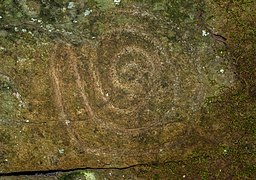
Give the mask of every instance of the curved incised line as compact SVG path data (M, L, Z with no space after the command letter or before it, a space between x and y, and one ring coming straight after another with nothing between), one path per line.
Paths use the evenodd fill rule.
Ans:
M97 51L98 46L97 45L93 47L87 44L82 47L83 53L88 57L88 66L90 75L93 82L93 86L96 96L96 100L100 99L105 105L100 113L97 112L98 110L91 107L96 119L102 119L103 123L98 125L105 129L115 130L121 133L128 132L128 134L133 134L147 130L159 128L159 127L172 122L165 122L161 120L150 122L144 124L138 127L133 128L126 125L120 125L112 120L100 116L106 111L111 113L113 112L117 114L124 114L121 118L126 116L126 114L134 113L138 105L132 106L126 106L122 109L117 106L111 100L111 96L103 84L106 79L111 81L107 83L112 83L112 88L125 89L128 94L133 94L138 93L143 90L144 81L136 81L136 79L140 78L140 73L135 76L135 81L126 81L120 78L119 73L125 72L125 68L118 71L117 63L119 60L118 56L122 56L128 53L135 53L139 55L139 57L144 56L146 65L144 65L142 59L137 63L135 59L131 61L135 64L140 63L143 65L140 69L142 68L142 73L151 70L147 76L151 82L149 86L146 87L150 97L145 97L146 99L145 104L152 96L154 99L154 92L159 90L158 88L157 77L161 77L161 72L162 68L165 63L170 67L171 73L178 74L174 71L175 65L169 56L169 52L166 50L166 46L160 41L158 37L147 32L148 27L143 27L143 24L138 24L138 26L131 25L127 24L113 28L111 27L97 38L98 42L103 43L109 41L113 38L118 41L115 37L122 38L122 34L127 34L127 37L139 38L138 43L130 41L127 45L123 44L125 49L118 52L114 51L115 52L108 61L110 61L110 66L103 70L109 72L104 72L104 75L108 75L108 78L101 81L102 75L98 66L105 66L98 61L100 57ZM80 72L74 69L77 78L76 83L79 84L78 81L82 81L82 77L78 77ZM157 18L149 16L151 14L144 14L143 17L153 20L157 20ZM132 11L127 14L138 15ZM140 98L148 95L146 94L141 94ZM150 50L146 51L143 49L149 47ZM108 50L103 48L102 54L103 53ZM151 86L156 86L151 90ZM140 41L145 43L141 45ZM112 60L113 57L116 60ZM88 106L95 104L93 103ZM136 66L134 70L136 71ZM79 85L77 85L80 89Z
M160 121L148 124L147 126L144 126L136 128L127 128L119 125L113 122L107 122L102 119L99 118L93 111L89 103L87 96L84 91L85 91L84 86L85 82L82 79L78 71L76 55L72 52L73 50L68 51L73 53L71 53L70 57L72 58L68 58L70 62L69 62L75 74L77 87L81 90L81 97L83 98L85 105L88 109L86 109L90 112L89 114L93 120L97 123L97 126L103 129L109 130L113 131L114 130L118 133L128 133L127 136L131 134L136 134L142 132L146 130L150 130L158 128L163 125L169 123L165 123ZM62 95L60 87L60 81L56 71L56 68L54 64L54 55L51 59L50 66L50 70L53 81L54 86L54 90L56 97L56 102L57 106L60 111L60 116L62 120L66 120L67 119L67 115L65 114L64 107L62 100ZM89 49L90 58L89 69L92 73L94 81L95 80L96 80L94 86L98 92L105 96L100 82L98 78L97 72L92 61L92 56L96 57L98 57L94 55L95 51L87 48L86 50L87 52ZM71 138L76 141L74 142L84 149L83 147L84 146L79 143L79 138L75 136L75 132L71 129L67 128ZM89 152L92 149L87 149L85 150ZM115 107L112 105L109 106L114 109ZM109 99L105 98L104 98L106 102ZM82 49L82 51L85 51L83 48ZM70 48L72 47L67 47Z
M129 45L128 47L126 47L119 53L114 56L114 61L111 65L110 75L114 86L118 88L128 90L130 93L134 93L139 90L138 89L138 87L141 92L142 88L140 84L139 86L136 82L136 89L133 88L134 84L135 83L129 84L124 83L126 84L121 83L117 74L116 65L116 59L118 59L120 55L121 56L127 53L131 53L136 52L134 53L142 54L145 58L146 56L146 61L145 63L149 62L151 65L152 69L153 70L149 72L152 74L154 74L155 70L155 65L153 61L153 58L151 57L144 51L140 48L135 46L130 47Z
M103 88L103 87L100 81L100 77L99 73L97 69L92 61L96 56L97 58L97 53L92 50L91 53L93 53L93 57L92 54L89 59L89 69L92 74L92 75L94 82L94 87L96 91L97 91L101 98L106 104L106 108L107 106L108 108L118 112L121 113L130 113L133 111L122 109L120 109L114 106L110 101L106 94L104 93Z
M160 42L154 37L147 33L138 31L138 29L135 29L130 27L130 28L125 30L118 28L114 30L110 30L105 33L101 39L100 37L100 41L104 41L105 37L109 38L111 34L125 33L129 33L133 34L137 36L141 36L146 41L152 44L154 48L155 49L156 49L158 53L154 54L151 56L141 48L135 45L129 46L125 48L120 52L114 55L114 59L117 59L119 55L120 56L121 56L126 53L131 53L136 52L134 53L142 54L142 56L146 57L146 61L150 64L151 64L152 70L150 73L153 74L156 72L155 61L160 58L156 57L157 56L162 56L161 60L159 61L165 62L169 61L169 60L165 52L165 48L162 47ZM101 83L100 79L100 75L97 69L94 64L95 63L98 56L97 52L93 49L90 49L89 62L89 70L92 74L92 75L94 82L94 87L99 96L106 103L106 107L118 113L125 114L129 114L133 112L136 108L136 106L131 107L127 109L125 109L117 107L112 103L111 103L107 93L108 92L104 93L104 89L102 84ZM132 94L136 93L138 89L139 88L142 92L142 85L140 85L136 83L124 83L120 82L120 80L117 74L115 64L115 60L111 64L110 74L109 74L113 85L117 88L122 89L124 89ZM153 75L151 75L151 79L153 77L154 79Z
M66 127L67 132L71 140L75 144L83 150L85 150L78 137L76 133L69 124L70 122L64 108L62 92L61 91L61 85L59 77L57 71L56 72L55 62L54 62L56 58L56 51L58 47L57 44L54 48L54 52L53 52L51 57L50 58L50 63L49 61L50 69L50 76L52 79L54 93L55 101L59 114L59 118ZM86 151L90 151L90 149L86 149Z
M69 58L69 63L74 72L75 77L76 79L75 81L78 88L79 88L80 94L83 100L83 102L89 115L93 118L95 117L93 110L92 110L90 105L86 94L85 91L84 87L85 83L81 78L78 70L77 64L78 64L76 55L74 53L70 46L68 46L70 54L69 54L71 58Z
M110 129L111 131L115 130L120 133L124 133L125 132L135 134L145 130L154 129L158 128L158 127L163 125L163 122L157 122L153 123L149 126L145 127L133 128L127 128L121 127L115 123L109 122L107 123L105 122L98 125L105 129ZM102 86L99 79L99 75L98 72L92 61L97 55L95 51L91 49L90 48L89 63L90 61L89 67L89 71L92 72L92 75L95 82L94 87L102 96L103 100L107 102L109 101L105 96ZM128 110L119 109L114 106L110 103L107 103L108 107L115 110L123 113L127 113ZM169 123L164 123L167 124ZM98 117L97 119L99 119Z
M60 88L60 82L57 74L55 65L54 61L57 47L55 47L54 53L53 53L51 58L50 59L50 64L49 62L50 68L50 74L52 78L53 87L55 96L56 105L59 113L59 117L60 119L65 121L65 124L68 120L67 116L65 112L62 98L62 94Z
M109 102L109 98L107 96L103 91L102 84L100 82L99 73L96 69L96 67L95 67L93 62L92 62L97 56L97 55L96 51L91 48L89 50L90 54L89 52L89 70L91 73L93 78L94 84L93 82L94 88L98 93L102 99L106 104L109 107L113 109L115 109L115 107Z

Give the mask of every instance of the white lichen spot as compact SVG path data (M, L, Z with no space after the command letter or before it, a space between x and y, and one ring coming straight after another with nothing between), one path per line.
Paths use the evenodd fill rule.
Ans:
M65 124L68 126L70 123L70 121L69 120L65 120Z
M45 26L48 31L51 32L55 29L53 26L54 25L48 24Z
M21 97L20 93L16 92L13 93L14 97L16 97L18 99L22 98Z
M16 97L14 98L20 99L21 98L21 94L20 96L19 92L15 92L12 94Z
M13 95L19 102L19 107L25 107L25 102L22 101L21 93L20 95L19 92L14 92Z
M37 21L37 19L32 17L31 20L33 22Z
M68 7L66 8L71 9L75 7L75 3L73 2L69 2L68 5Z
M22 32L25 33L28 31L25 29L21 29Z
M121 1L122 0L113 0L113 2L117 5L119 5Z
M64 154L65 150L63 148L58 150L60 154Z
M78 109L77 112L78 116L79 115L83 113L82 109Z
M202 36L208 36L209 34L210 33L205 30L202 30Z
M64 7L60 10L65 13L67 9L65 8L67 7Z
M92 10L87 9L86 11L85 9L84 16L87 16L91 14Z
M28 31L28 35L29 33L32 37L33 36L35 35L30 31Z

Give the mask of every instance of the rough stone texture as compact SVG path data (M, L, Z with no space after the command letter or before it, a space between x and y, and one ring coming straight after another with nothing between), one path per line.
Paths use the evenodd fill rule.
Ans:
M235 85L233 70L228 60L229 56L219 49L226 47L221 42L217 42L210 34L205 35L195 22L195 14L191 14L180 22L176 22L168 16L151 7L143 6L139 3L125 1L119 6L111 6L95 8L90 15L84 16L71 8L60 11L62 19L54 23L46 20L35 19L39 16L40 3L35 3L33 8L26 5L27 1L21 1L20 9L27 12L24 21L28 24L14 22L2 27L0 45L0 146L0 173L93 167L92 168L126 167L153 162L162 162L186 158L200 143L191 137L195 134L200 134L200 128L198 124L202 113L200 109L204 107L207 99L222 93L227 89Z

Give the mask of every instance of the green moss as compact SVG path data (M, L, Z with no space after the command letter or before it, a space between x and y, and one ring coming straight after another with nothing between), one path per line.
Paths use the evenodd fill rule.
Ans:
M162 11L166 10L166 4L164 3L160 3L158 2L154 4L154 6L153 10L156 11Z
M115 7L115 5L113 1L114 0L95 0L96 4L97 2L97 7L101 10L108 10Z
M96 180L95 174L93 172L85 171L77 171L67 174L64 175L59 178L61 180Z

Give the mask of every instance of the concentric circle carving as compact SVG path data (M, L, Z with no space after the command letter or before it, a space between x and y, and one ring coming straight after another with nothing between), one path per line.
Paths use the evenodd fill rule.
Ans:
M90 119L93 126L113 131L129 133L147 131L160 128L166 125L173 126L185 125L189 122L194 120L196 112L199 110L208 94L215 90L212 85L210 78L220 76L217 71L210 75L207 65L199 56L205 57L200 47L192 47L201 51L191 53L182 42L174 42L167 38L168 31L175 28L168 20L160 16L156 16L146 10L142 10L134 7L128 11L124 9L116 9L111 12L103 12L92 15L90 20L91 31L90 38L86 39L82 45L78 47L73 47L69 45L59 48L66 53L58 52L62 58L57 62L56 57L53 57L54 61L51 66L53 70L51 73L55 83L55 95L60 98L56 99L57 105L60 110L62 119L68 119L70 114L75 114L74 111L78 111L87 115ZM73 102L70 97L59 97L62 96L71 96L67 91L76 95L76 105L80 100L84 109L80 110L67 108L69 105L68 99ZM71 79L64 80L63 76L70 76ZM60 77L63 79L58 83ZM62 74L57 74L59 70Z
M172 112L176 105L176 100L174 88L179 85L177 76L179 72L176 66L176 60L172 58L171 54L168 50L166 43L161 42L162 35L159 33L166 24L166 22L160 23L155 21L161 20L149 14L139 15L137 11L116 11L115 18L112 24L106 24L104 31L99 33L91 43L90 47L86 46L82 48L82 53L84 57L82 61L88 67L88 71L90 75L90 81L92 92L89 98L91 107L97 118L105 122L104 126L111 128L115 127L123 131L136 130L143 130L155 128L167 123L171 123L182 120L177 116L177 112ZM133 23L115 24L119 16L124 15L134 21ZM103 14L105 18L113 18L112 14ZM143 19L144 24L140 24L140 18Z

